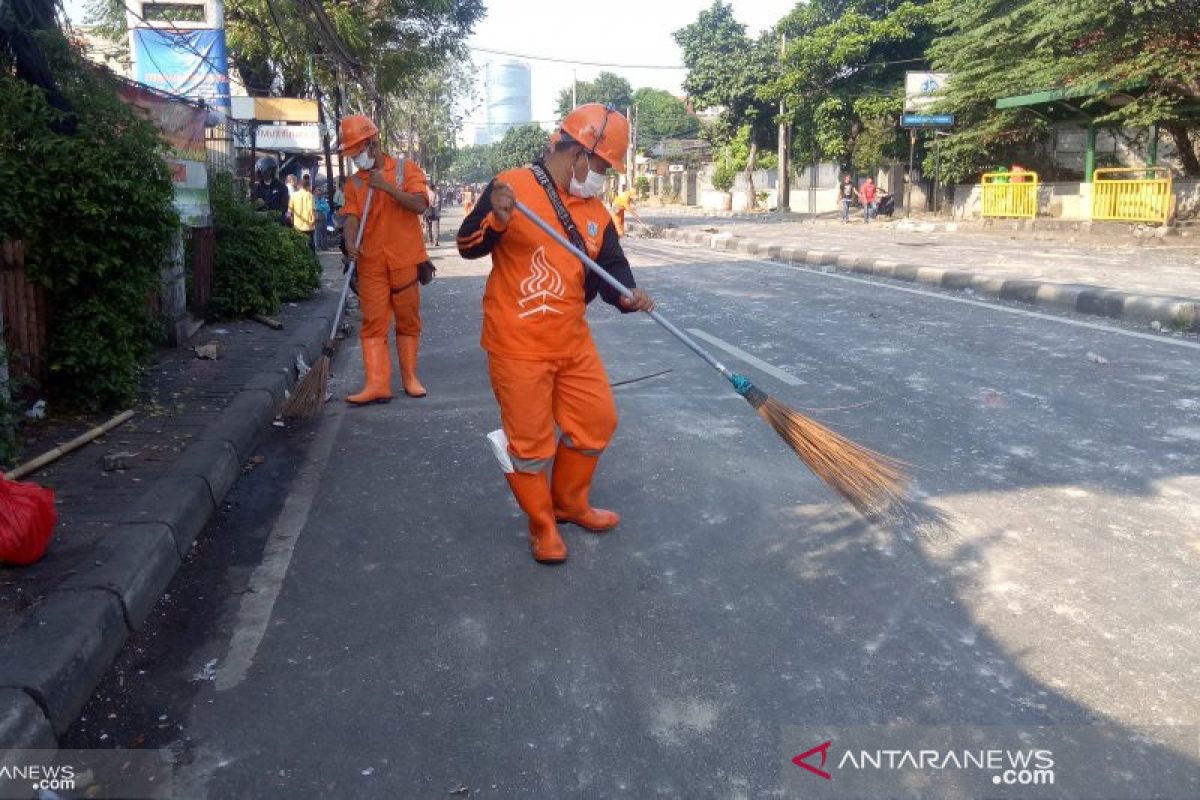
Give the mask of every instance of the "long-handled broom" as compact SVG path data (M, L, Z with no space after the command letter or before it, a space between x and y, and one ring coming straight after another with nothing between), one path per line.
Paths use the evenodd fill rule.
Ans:
M861 446L771 398L744 376L732 372L693 339L656 311L650 311L649 316L725 377L814 473L864 515L884 515L903 500L907 481L903 462ZM516 200L516 208L540 228L577 257L593 272L628 299L633 293L521 202Z
M328 339L323 346L321 355L297 385L294 392L284 405L282 415L288 418L304 418L316 416L321 410L325 402L332 358L336 345L336 337L358 261L353 259L347 268L339 302ZM375 190L369 188L355 238L355 252L359 252Z

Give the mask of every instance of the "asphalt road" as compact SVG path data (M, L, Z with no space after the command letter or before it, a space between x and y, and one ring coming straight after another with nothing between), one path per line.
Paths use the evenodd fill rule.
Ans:
M674 322L758 359L752 364L713 344L718 355L772 394L860 441L914 464L916 502L910 519L870 526L834 499L720 378L644 317L624 317L598 302L589 316L613 382L669 371L616 389L622 424L594 485L593 501L623 512L621 528L605 537L565 528L571 558L559 568L531 561L523 522L483 437L499 423L477 337L484 264L460 262L444 247L437 281L424 292L426 398L355 410L333 402L318 422L273 432L148 625L131 643L65 743L71 747L162 746L175 753L178 797L792 797L790 725L1107 725L1131 735L1158 725L1200 724L1200 581L1200 345L1059 317L1010 311L927 292L660 244L632 242L636 275ZM335 376L357 386L362 364L352 339L337 356ZM1197 774L1197 752L1156 752L1175 777Z

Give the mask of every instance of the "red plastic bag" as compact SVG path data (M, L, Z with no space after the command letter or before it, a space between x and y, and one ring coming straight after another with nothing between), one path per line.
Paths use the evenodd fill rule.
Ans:
M0 564L28 565L40 560L47 550L57 518L54 502L55 496L53 490L35 484L10 481L0 475Z

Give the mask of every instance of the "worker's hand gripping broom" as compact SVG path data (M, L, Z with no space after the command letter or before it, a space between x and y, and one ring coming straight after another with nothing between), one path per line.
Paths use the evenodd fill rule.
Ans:
M730 381L734 389L748 401L810 469L829 486L864 514L884 514L902 499L907 481L902 462L860 446L770 397L744 376L732 372L693 339L656 311L650 311L648 315ZM594 273L627 298L632 298L632 292L521 202L516 200L516 208L536 225L576 256Z
M326 397L332 357L335 350L337 333L357 265L357 259L351 261L347 270L329 337L322 347L322 354L297 385L294 392L283 407L283 416L291 418L314 417L321 411ZM356 254L360 248L375 190L369 188L355 238L354 247Z

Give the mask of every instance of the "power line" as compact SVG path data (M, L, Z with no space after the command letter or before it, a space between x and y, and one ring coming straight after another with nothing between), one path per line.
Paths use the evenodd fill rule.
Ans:
M649 69L672 70L686 70L687 66L679 65L646 65L605 63L557 58L519 53L482 47L468 46L471 51L500 55L528 60L585 66L617 68L622 69Z

